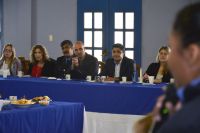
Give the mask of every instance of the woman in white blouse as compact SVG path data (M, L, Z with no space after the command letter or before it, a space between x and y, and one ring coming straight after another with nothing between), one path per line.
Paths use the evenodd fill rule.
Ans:
M14 48L12 44L8 44L4 45L4 46L2 55L0 59L0 70L3 71L7 70L8 71L8 75L16 76L18 71L21 71L22 68L21 63L17 57L16 56L15 48Z

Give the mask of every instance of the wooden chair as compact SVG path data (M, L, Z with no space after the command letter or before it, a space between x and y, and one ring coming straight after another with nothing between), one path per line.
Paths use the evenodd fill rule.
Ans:
M104 62L100 61L98 61L99 65L99 69L98 72L100 73L104 70L105 64Z
M17 58L21 61L22 67L22 71L24 74L25 75L29 74L28 73L30 62L30 60L26 60L25 57L24 57L21 56Z
M136 64L136 71L139 77L140 72L140 68L141 68L139 64Z

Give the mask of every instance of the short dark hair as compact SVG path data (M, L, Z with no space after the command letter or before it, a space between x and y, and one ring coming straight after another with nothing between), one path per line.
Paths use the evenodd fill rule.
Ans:
M189 4L191 5L187 6L178 12L178 13L175 20L173 27L173 31L179 35L181 40L182 46L184 48L188 46L193 43L195 43L199 45L200 47L200 4L199 2L195 4Z
M67 45L71 48L73 47L73 45L71 41L69 40L65 40L61 42L60 46L62 47L66 44Z
M112 50L114 48L118 48L124 52L125 50L124 46L122 44L118 43L117 43L112 46Z

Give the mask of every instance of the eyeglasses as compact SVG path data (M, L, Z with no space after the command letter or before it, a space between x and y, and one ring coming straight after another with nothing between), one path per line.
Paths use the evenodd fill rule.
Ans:
M4 52L6 52L11 53L12 51L13 50L5 49Z

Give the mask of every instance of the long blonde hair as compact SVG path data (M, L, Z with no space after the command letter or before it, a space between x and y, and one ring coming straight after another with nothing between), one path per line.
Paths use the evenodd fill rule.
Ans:
M33 64L37 64L37 62L35 58L34 53L36 50L36 49L40 49L42 53L42 57L44 62L47 60L49 60L49 56L47 50L43 45L37 44L33 46L30 52L30 60Z
M160 62L159 57L160 52L163 50L164 50L169 54L171 51L170 47L166 46L162 46L159 50L156 57L156 61L159 63Z
M166 46L162 46L159 50L157 54L156 60L159 64L160 63L159 56L159 55L162 50L165 50L169 55L171 51L170 47ZM169 70L167 62L166 64L165 62L163 74L164 72L166 74Z
M16 53L15 49L13 45L9 43L10 44L5 44L3 48L3 52L1 57L0 60L4 60L3 61L5 60L5 55L4 54L6 47L11 47L12 53L9 64L8 65L9 69L10 69L14 59L16 58Z

